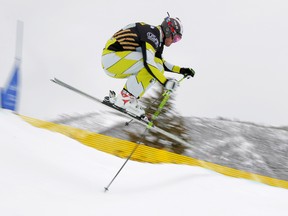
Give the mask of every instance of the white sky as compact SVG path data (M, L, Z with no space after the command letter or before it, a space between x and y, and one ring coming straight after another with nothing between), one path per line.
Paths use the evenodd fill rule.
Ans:
M288 73L288 31L287 27L288 13L288 2L284 0L229 0L177 1L166 0L138 2L131 0L116 1L74 0L51 0L47 1L33 0L0 0L0 86L4 86L12 69L15 52L16 28L17 19L24 21L24 39L22 72L21 77L22 81L20 113L26 115L44 119L52 118L63 113L90 112L100 107L89 101L52 84L49 80L55 76L98 97L102 98L109 89L120 90L126 81L109 78L101 68L101 52L108 38L116 31L127 24L137 21L142 21L155 25L160 24L168 11L182 20L184 27L184 35L182 41L165 49L164 56L166 60L177 65L191 67L196 70L196 77L184 82L177 93L177 108L183 115L205 117L224 117L273 125L288 125L287 111Z
M50 215L57 216L67 215L72 216L84 215L89 216L101 215L110 216L120 215L133 216L157 216L162 215L169 216L182 215L229 216L233 215L250 216L260 215L265 216L275 215L280 216L286 216L288 209L287 201L288 195L287 189L274 187L252 181L229 177L198 167L170 164L152 164L129 161L110 187L108 192L104 194L104 189L109 183L124 162L124 160L83 145L61 134L33 127L16 116L0 110L0 130L1 134L0 151L0 215L7 216L13 216L17 215L28 216Z

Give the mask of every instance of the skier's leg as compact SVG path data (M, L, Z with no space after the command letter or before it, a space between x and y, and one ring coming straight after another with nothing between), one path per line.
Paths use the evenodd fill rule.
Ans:
M149 74L145 68L142 68L136 75L132 75L128 78L126 83L124 87L124 89L131 93L133 95L137 98L138 98L142 97L147 90L154 84L154 80L152 76Z
M144 66L143 61L143 57L141 52L125 51L116 52L108 50L109 51L105 50L103 51L102 60L102 66L105 72L110 76L116 78L126 78L133 74L135 74L139 72Z
M124 89L128 90L128 91L136 97L139 98L141 98L150 87L155 83L155 79L153 77L147 70L144 66L139 70L139 72L134 75L129 76L126 83L124 87ZM164 69L162 60L156 57L154 58L155 66L163 73L164 73Z
M104 48L102 56L102 66L106 73L110 76L116 78L127 78L127 81L123 89L119 95L115 98L110 98L110 102L114 103L117 106L127 110L127 111L139 116L145 115L145 111L138 103L137 99L143 96L145 92L154 82L154 80L147 70L144 65L143 60L142 52L128 51L115 52L105 49ZM158 67L160 71L164 72L162 61L163 60L155 58L156 65L153 66Z

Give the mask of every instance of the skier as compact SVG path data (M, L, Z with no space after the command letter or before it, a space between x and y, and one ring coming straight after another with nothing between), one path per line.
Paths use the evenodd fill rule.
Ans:
M117 32L108 41L106 44L102 54L102 66L105 72L110 76L116 78L127 78L126 84L120 93L117 97L114 91L110 91L110 102L116 106L138 117L145 117L145 112L142 106L137 101L142 97L148 88L157 81L165 87L163 88L173 91L177 88L178 84L177 80L172 78L167 78L163 75L165 71L182 74L185 76L194 76L195 72L192 68L179 67L169 63L162 58L162 56L164 45L168 47L173 43L180 41L182 37L183 29L181 22L178 18L173 18L168 14L160 26L155 26L140 22L128 25Z

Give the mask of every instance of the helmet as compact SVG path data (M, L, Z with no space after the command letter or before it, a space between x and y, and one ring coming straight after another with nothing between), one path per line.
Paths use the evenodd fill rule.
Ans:
M161 27L163 31L166 38L172 36L173 40L176 38L178 38L176 42L181 39L183 31L183 27L181 22L179 18L171 18L168 14L168 17L164 18L164 20L161 25ZM178 37L175 36L177 35Z

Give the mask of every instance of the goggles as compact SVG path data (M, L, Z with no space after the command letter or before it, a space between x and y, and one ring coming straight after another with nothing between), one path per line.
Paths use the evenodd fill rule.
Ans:
M181 40L182 38L183 37L179 34L176 34L172 36L173 40L173 43L175 43Z

